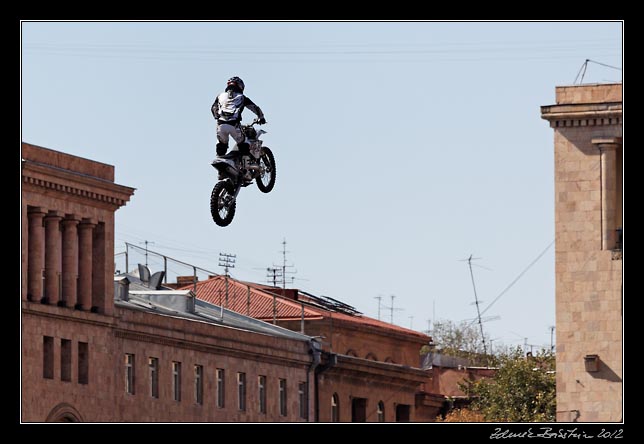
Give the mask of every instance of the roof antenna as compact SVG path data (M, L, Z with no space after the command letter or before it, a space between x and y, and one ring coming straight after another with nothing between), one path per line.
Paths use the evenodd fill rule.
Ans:
M582 65L573 82L573 85L577 83L577 80L581 73L581 78L579 84L580 84L583 82L583 78L585 74L589 60L590 59L586 59Z
M225 274L225 306L228 310L229 292L229 284L228 280L229 276L229 269L234 268L236 260L236 255L227 253L219 252L219 266L224 268ZM223 319L223 308L222 310L222 321Z
M267 272L273 272L273 285L281 284L284 292L286 288L286 282L288 272L292 274L298 273L296 269L292 271L286 269L294 267L294 265L287 263L286 254L291 251L286 250L286 244L287 246L286 238L284 238L282 243L283 247L281 252L283 257L282 264L280 265L274 265L273 269L267 267ZM281 281L276 278L280 277ZM280 275L280 270L281 272L281 277ZM293 277L290 279L294 279Z
M468 259L465 259L468 263L469 268L472 282L475 300L475 306L476 304L478 322L480 329L481 337L483 346L484 354L487 355L487 350L483 328L480 309L475 284L472 267L472 260L481 259L479 258L473 258L471 253Z
M589 59L586 59L582 65L573 83L574 84L575 84L581 73L581 78L579 84L583 84L583 79L587 69L588 63L591 62L601 66L613 69L620 71L622 71L622 69L618 67L600 62Z

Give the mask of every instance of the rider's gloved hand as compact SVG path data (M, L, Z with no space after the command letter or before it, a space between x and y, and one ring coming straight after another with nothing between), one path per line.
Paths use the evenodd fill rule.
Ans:
M263 117L262 117L258 119L258 123L261 125L265 124L266 122L265 118Z

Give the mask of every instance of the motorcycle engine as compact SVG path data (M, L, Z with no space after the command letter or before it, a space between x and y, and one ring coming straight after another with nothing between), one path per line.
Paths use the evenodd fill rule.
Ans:
M252 140L256 140L257 136L257 132L255 129L255 128L249 126L245 128L245 134L247 137L248 138Z

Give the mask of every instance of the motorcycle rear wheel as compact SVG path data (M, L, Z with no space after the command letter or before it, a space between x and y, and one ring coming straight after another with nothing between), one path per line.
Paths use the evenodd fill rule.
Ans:
M214 187L211 194L210 205L211 214L214 222L219 226L223 227L229 225L232 221L234 217L236 208L236 200L234 196L234 191L232 185L229 181L219 181Z
M267 147L263 147L263 153L259 160L259 163L261 171L261 175L256 180L257 186L261 192L268 193L272 190L275 184L276 176L276 166L274 157L272 151Z

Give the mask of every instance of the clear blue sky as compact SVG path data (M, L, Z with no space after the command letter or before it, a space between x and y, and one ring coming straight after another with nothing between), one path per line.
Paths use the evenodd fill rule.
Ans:
M622 23L394 22L124 22L22 22L22 140L116 166L116 182L137 188L133 198L116 215L116 252L125 251L124 243L150 242L150 249L217 272L219 251L238 255L233 277L265 283L267 268L281 263L281 240L287 239L288 261L298 271L293 286L345 301L369 316L377 317L378 295L387 306L395 294L394 323L424 331L435 310L436 318L458 321L476 317L471 280L465 259L471 254L479 258L473 271L483 310L554 240L553 132L541 118L539 106L554 103L555 86L572 84L586 58L622 68ZM210 165L215 153L215 123L209 111L213 101L232 74L244 78L247 95L264 110L267 120L265 142L275 153L278 169L275 190L265 196L254 186L241 191L234 222L227 228L216 227L209 214L209 196L217 175ZM553 246L484 315L501 317L483 325L495 344L550 344L549 326L555 324ZM583 82L621 81L621 71L590 63ZM150 258L152 272L163 266ZM388 321L390 312L382 307L381 317ZM247 109L244 121L254 117Z

